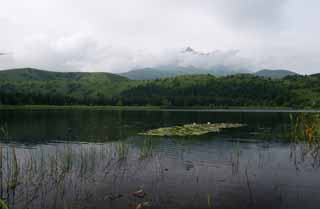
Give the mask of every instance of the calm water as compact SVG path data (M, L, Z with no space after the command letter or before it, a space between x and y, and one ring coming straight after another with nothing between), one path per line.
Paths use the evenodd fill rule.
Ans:
M10 208L29 209L59 208L64 209L136 208L139 203L144 203L145 208L185 208L243 209L319 208L320 202L319 160L313 155L303 155L305 145L288 143L290 123L288 112L210 112L140 111L56 110L42 111L0 111L0 124L6 124L9 140L2 140L2 159L0 181L0 194L5 201L9 203ZM140 136L137 134L149 129L194 122L198 123L215 122L246 123L246 127L231 129L198 137L176 138L153 138ZM141 189L146 194L136 198L132 193Z

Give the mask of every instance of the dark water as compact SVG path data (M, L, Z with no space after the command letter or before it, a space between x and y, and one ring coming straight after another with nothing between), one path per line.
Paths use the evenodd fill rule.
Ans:
M10 208L24 209L29 208L41 209L48 208L75 209L86 208L90 209L115 208L136 208L141 203L146 208L188 208L241 209L320 208L320 172L317 159L311 154L304 154L305 145L290 143L290 126L289 113L281 112L214 112L134 111L49 110L51 111L0 111L0 124L6 127L9 140L2 140L2 159L0 181L0 194L5 202L9 203ZM246 127L225 130L219 133L214 133L199 137L173 138L166 137L154 138L140 136L137 134L149 129L193 122L200 123L213 122L246 123ZM132 193L141 189L146 194L136 198Z

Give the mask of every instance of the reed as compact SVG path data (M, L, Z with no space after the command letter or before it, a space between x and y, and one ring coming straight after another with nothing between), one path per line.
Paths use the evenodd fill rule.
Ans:
M2 209L9 209L8 205L0 198L0 205Z
M153 155L153 146L152 139L148 138L149 139L145 139L143 142L143 144L140 150L140 159L144 159Z
M11 180L9 186L9 188L13 190L17 187L18 183L19 171L18 161L17 159L15 147L12 146L11 148L12 156L12 161L11 165L12 163L11 170L12 168L11 175L12 173Z
M7 140L9 139L9 132L7 124L6 123L0 126L0 139Z
M116 149L117 155L119 160L123 160L127 158L129 151L129 145L126 143L122 141L118 142L116 145Z
M303 161L308 157L311 157L313 160L313 166L320 167L320 115L318 114L298 113L300 114L290 115L290 141L293 142L292 149L291 157L294 157L295 164L298 165L297 162L299 159L296 157L299 156L300 160Z
M209 193L207 196L207 204L209 209L212 209L213 208L212 205L213 207L212 202L212 197Z

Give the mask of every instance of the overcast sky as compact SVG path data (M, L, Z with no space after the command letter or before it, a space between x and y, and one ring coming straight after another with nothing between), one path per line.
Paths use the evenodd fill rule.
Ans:
M197 67L208 67L218 65L230 65L249 69L272 68L290 69L302 73L313 73L320 72L320 29L318 25L320 20L320 1L316 0L158 0L30 0L26 1L16 0L2 0L0 8L0 69L19 67L34 67L44 69L60 71L93 71L122 72L135 68L174 64L183 66L190 65ZM201 53L181 53L184 49L189 46Z

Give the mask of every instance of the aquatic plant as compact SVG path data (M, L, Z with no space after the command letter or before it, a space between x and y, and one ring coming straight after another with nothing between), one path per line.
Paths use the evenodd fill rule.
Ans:
M210 194L208 194L207 197L207 204L209 209L213 208L212 207L212 198Z
M293 144L291 153L291 157L294 158L294 161L297 167L298 165L297 161L298 161L297 157L299 156L300 160L304 161L305 157L310 157L314 160L313 166L320 166L320 115L318 114L298 113L300 114L290 115L290 139ZM297 155L299 153L302 155Z
M129 145L126 143L122 141L120 141L120 142L116 144L116 149L119 160L127 159L125 158L127 157L129 150Z
M150 156L152 156L153 146L152 140L150 139L145 139L143 142L143 144L140 151L140 159L144 159Z
M240 165L240 158L241 152L239 144L239 142L233 145L233 151L231 153L231 160L232 170L232 174L234 175L238 174Z
M7 124L3 124L5 125L1 125L0 128L0 139L2 139L7 140L9 137L9 133Z
M4 209L9 209L8 205L0 198L0 207Z
M300 113L296 115L294 115L290 114L291 130L291 132L292 140L297 141L305 141L311 143L316 143L320 142L320 115L318 114L314 114Z
M12 155L12 172L11 172L12 174L11 179L9 183L9 188L13 190L17 187L18 183L18 178L19 172L18 161L16 156L16 152L14 147L11 147Z
M245 126L245 124L224 123L214 123L198 124L194 123L192 124L180 125L171 127L167 127L155 129L150 130L144 133L139 133L140 135L155 136L197 136L206 134L212 132L219 132L223 129L232 128L237 128Z

